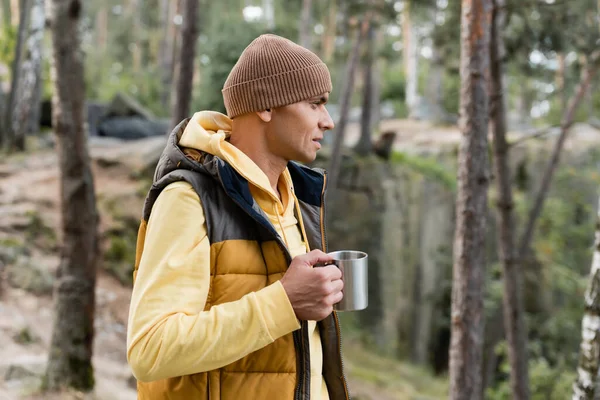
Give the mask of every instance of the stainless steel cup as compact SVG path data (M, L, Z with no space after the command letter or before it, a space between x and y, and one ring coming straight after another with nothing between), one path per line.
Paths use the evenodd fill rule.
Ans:
M335 311L356 311L365 309L368 305L368 256L365 252L346 250L329 253L334 259L333 263L342 271L342 279L344 283L343 298L339 303L334 306Z

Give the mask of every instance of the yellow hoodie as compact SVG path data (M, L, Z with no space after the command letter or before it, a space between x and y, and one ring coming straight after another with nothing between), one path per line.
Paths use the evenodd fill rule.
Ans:
M182 181L170 184L162 191L153 207L146 230L145 240L131 300L127 336L127 354L129 363L136 378L141 381L150 381L214 370L229 364L300 328L299 324L282 284L277 282L257 292L245 296L237 301L214 306L208 311L204 311L210 280L210 246L207 235L203 209L198 196L190 184ZM281 175L278 185L281 199L274 192L266 175L250 158L226 140L231 129L231 120L223 114L205 111L196 113L189 122L179 142L179 147L192 149L187 156L194 156L193 149L210 153L226 161L249 182L252 196L267 215L293 257L303 254L309 250L302 223L295 218L294 209L297 204L288 170ZM311 400L328 400L329 396L322 375L322 354L320 336L315 321L308 321L310 345L311 375ZM165 242L164 237L173 238Z

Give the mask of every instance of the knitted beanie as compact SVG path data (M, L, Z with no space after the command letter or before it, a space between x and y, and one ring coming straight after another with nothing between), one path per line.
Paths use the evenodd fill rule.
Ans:
M228 115L231 119L246 113L260 111L292 104L327 92L331 92L332 86L329 70L319 57L307 49L298 45L287 39L271 34L264 34L255 39L243 52L227 78L222 91L225 106Z

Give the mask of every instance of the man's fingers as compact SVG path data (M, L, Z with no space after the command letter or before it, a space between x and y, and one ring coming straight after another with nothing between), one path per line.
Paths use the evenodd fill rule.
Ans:
M337 280L341 280L342 276L342 272L341 271L337 266L333 265L328 265L322 268L324 274L326 278L332 281Z
M324 263L333 261L333 258L329 255L319 250L312 250L312 251L308 253L303 256L305 261L310 265L313 266L318 263Z

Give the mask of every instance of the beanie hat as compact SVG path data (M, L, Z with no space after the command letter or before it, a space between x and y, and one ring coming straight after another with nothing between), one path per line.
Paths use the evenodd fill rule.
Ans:
M331 92L332 86L330 74L327 67L319 57L309 50L285 38L271 34L266 34L258 37L244 50L227 78L222 91L225 106L228 116L232 118L246 113L260 111L292 104L327 92Z

